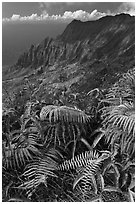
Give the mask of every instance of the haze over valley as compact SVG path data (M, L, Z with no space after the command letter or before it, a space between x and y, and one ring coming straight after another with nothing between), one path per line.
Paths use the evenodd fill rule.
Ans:
M53 2L53 3L47 2L49 3L28 2L26 7L21 1L21 3L17 2L7 3L6 2L2 4L3 11L2 14L3 19L2 22L2 65L10 65L14 64L20 55L22 53L28 49L32 45L30 44L35 44L39 43L47 37L56 37L57 35L62 33L65 28L72 20L76 19L84 21L96 20L104 16L109 15L115 15L123 12L129 14L134 15L134 3L127 3L129 2L121 3L113 3L107 2L109 3L100 2L100 4L95 2L91 3L86 3L80 2L76 3L70 2L57 3Z
M58 35L62 33L68 23L66 23L50 21L51 22L34 23L19 23L21 22L15 23L9 23L3 24L2 35L2 64L5 65L11 65L15 63L20 55L29 48L32 44L36 44L40 42L44 39L49 36L54 38Z

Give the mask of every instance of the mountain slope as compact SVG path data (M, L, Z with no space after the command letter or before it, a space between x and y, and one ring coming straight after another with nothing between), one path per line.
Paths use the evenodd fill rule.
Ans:
M59 36L56 40L52 39L46 38L43 42L36 46L32 46L28 52L23 54L18 60L17 65L21 66L26 67L30 65L37 67L43 65L52 65L56 62L64 61L65 60L69 63L78 61L82 63L88 60L100 59L105 57L110 58L110 57L115 58L115 57L124 55L128 52L134 50L134 18L126 14L121 14L114 17L112 16L108 16L100 19L96 21L87 22L83 22L76 20L72 21L67 27L63 33L63 34Z
M39 90L37 93L39 96L44 98L44 94L54 93L56 90L64 89L69 92L87 92L92 89L98 87L105 89L115 82L119 78L121 74L134 67L135 49L135 18L127 14L122 14L114 16L106 16L96 21L84 22L76 20L73 21L68 25L63 33L55 39L47 38L37 45L32 45L28 52L22 54L19 58L16 64L9 69L8 77L3 77L7 80L9 77L15 79L14 84L13 81L4 82L11 90L16 89L18 84L24 83L24 77L35 83L39 86Z

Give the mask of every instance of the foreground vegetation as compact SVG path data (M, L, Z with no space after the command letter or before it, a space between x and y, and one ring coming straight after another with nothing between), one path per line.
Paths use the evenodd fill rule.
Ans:
M78 93L67 95L64 91L53 99L52 104L48 104L45 97L45 101L38 100L30 86L26 85L23 89L14 94L13 98L7 97L3 104L3 115L2 119L3 126L2 137L3 159L3 201L33 201L38 202L42 201L67 202L85 201L116 202L129 201L127 202L135 201L135 102L135 70L133 69L124 74L109 90L102 90L96 89L92 90L85 95L81 95ZM83 111L79 108L81 103L85 105ZM68 100L71 105L68 106Z

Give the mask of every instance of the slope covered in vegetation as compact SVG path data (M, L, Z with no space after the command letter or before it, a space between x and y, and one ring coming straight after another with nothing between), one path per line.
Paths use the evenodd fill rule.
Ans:
M32 45L28 51L21 55L16 64L3 70L3 110L2 123L3 127L2 131L3 165L3 201L35 201L39 202L43 201L47 202L94 201L135 201L135 86L135 69L133 68L135 63L135 18L125 14L121 14L116 16L107 16L96 21L92 22L82 22L75 20L70 23L62 34L55 39L46 38L43 42L37 45Z
M11 101L3 106L3 140L2 144L3 150L3 201L52 201L56 202L73 201L114 201L118 202L127 201L134 201L135 187L134 179L135 171L135 106L135 69L130 69L127 73L122 75L118 81L103 94L99 89L94 89L89 92L84 100L89 101L87 109L83 110L77 109L76 104L80 104L80 99L76 97L75 100L75 106L66 106L68 98L62 95L62 105L59 105L59 101L48 105L42 101L29 97L29 89L27 89L25 94L21 93L16 95L15 99Z
M62 34L55 39L49 37L44 39L42 42L36 45L32 45L27 51L20 56L15 65L12 66L3 70L3 100L7 90L11 97L17 92L18 88L23 89L28 80L32 84L33 84L31 88L36 90L35 94L38 98L36 99L55 98L64 91L66 95L72 93L86 94L92 89L97 88L106 89L116 82L122 74L135 66L134 58L135 50L135 17L127 14L122 14L114 16L107 16L95 21L82 22L77 20L72 21L66 28ZM49 100L49 104L53 101Z

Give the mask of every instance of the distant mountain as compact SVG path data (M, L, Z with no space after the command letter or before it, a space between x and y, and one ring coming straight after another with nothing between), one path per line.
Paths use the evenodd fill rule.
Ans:
M23 72L25 77L33 75L32 79L41 79L42 87L46 87L46 91L54 91L54 89L59 89L64 86L73 92L86 92L96 87L101 87L102 89L108 87L116 81L121 74L134 67L135 59L135 17L127 14L122 14L114 16L107 16L95 21L82 22L78 20L73 20L66 28L62 34L55 39L51 38L47 38L37 45L32 45L29 50L21 55L14 66L9 69L10 78L13 72L17 71L19 76Z
M82 22L77 20L73 20L66 28L62 35L61 35L55 39L47 38L42 42L36 46L32 45L30 49L19 58L16 64L18 66L26 67L30 65L36 67L43 65L45 66L50 65L54 65L55 62L60 62L65 60L67 64L68 63L77 62L83 63L89 61L105 59L110 60L122 57L130 56L134 56L134 45L135 32L134 28L135 20L134 18L127 14L121 14L114 17L110 16L104 17L96 21Z
M132 29L134 26L134 18L127 14L119 14L121 15L112 16L108 16L98 19L100 20L92 21L82 22L79 20L73 20L67 27L63 33L60 37L61 40L68 43L72 43L77 41L81 41L86 39L90 39L90 40L94 39L97 35L109 33L110 35L118 30L117 32L123 32L127 29L129 33L130 31L129 27L130 28ZM128 25L131 23L133 25ZM122 27L123 26L125 27Z

